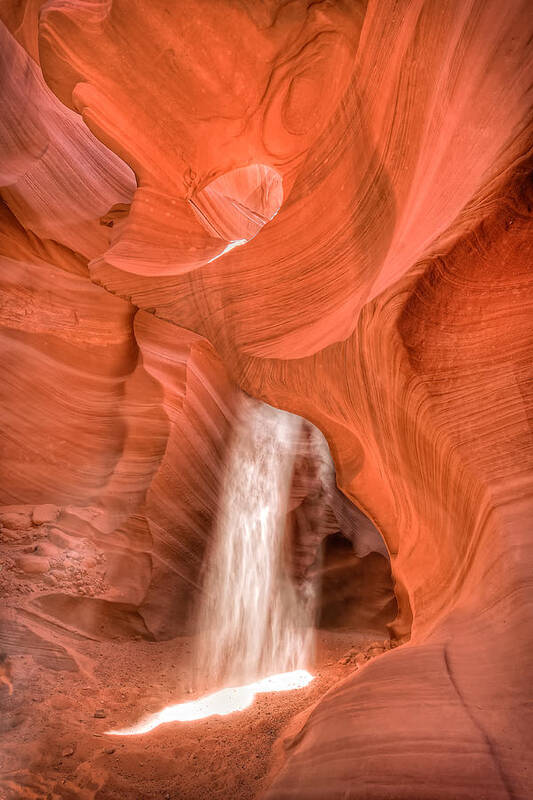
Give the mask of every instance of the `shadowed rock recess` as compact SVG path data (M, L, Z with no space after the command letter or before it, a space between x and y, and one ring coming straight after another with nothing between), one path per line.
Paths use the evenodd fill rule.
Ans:
M0 684L0 797L63 800L254 798L269 800L527 800L532 797L533 553L533 180L533 17L529 0L263 0L4 0L0 4L0 394L2 403L0 518L0 645L5 681ZM304 418L295 451L286 526L287 557L296 586L322 577L316 633L331 642L358 630L371 631L356 655L331 668L319 646L316 690L305 688L299 707L277 698L276 723L227 755L217 741L239 741L239 725L253 731L253 709L230 721L167 726L134 743L105 745L102 714L121 727L146 707L178 702L191 682L173 670L197 632L197 613L236 421L245 394ZM202 738L206 750L189 755Z

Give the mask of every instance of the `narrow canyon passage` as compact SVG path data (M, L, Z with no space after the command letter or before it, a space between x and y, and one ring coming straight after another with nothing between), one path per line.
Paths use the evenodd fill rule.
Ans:
M530 0L130 0L2 0L0 12L0 800L529 800L533 795L532 704L533 334L533 19ZM202 715L237 695L238 712ZM294 688L283 691L272 676L289 673Z
M98 618L87 597L97 588L104 596L113 592L95 584L96 566L106 566L107 554L95 547L95 536L73 534L66 512L56 507L12 507L0 514L3 530L16 559L8 579L1 578L7 609L2 619L2 641L8 657L13 694L3 694L1 742L4 771L1 785L7 797L129 798L254 798L268 782L281 757L274 744L277 737L289 747L313 705L331 686L398 643L390 638L389 624L396 618L396 606L389 564L379 532L336 490L333 463L323 435L303 419L242 396L236 404L211 544L204 552L203 589L193 634L159 641L144 627L132 635L132 611L110 600ZM74 613L65 626L65 608L72 562L85 575ZM62 595L49 589L63 573L65 584ZM179 611L169 605L168 615Z

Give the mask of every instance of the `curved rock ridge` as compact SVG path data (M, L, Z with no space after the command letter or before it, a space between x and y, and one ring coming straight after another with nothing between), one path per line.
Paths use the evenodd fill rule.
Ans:
M21 44L7 43L16 79L5 82L11 126L0 125L8 209L2 209L5 475L2 494L9 542L33 525L28 509L47 502L61 509L55 523L43 523L42 549L21 562L40 581L49 545L71 535L85 559L105 558L111 583L99 578L99 598L113 605L111 617L148 638L163 638L185 629L216 504L216 491L231 430L232 401L239 390L309 419L328 439L339 489L371 520L387 545L399 608L392 632L407 643L376 658L325 696L286 745L286 761L271 779L268 800L472 800L527 800L533 792L530 755L532 642L531 519L533 515L532 359L533 333L531 134L532 21L528 2L411 0L325 3L209 3L187 0L179 16L164 2L95 2L50 0L41 8L37 48L37 3L1 15ZM224 252L243 221L216 198L223 238L203 227L189 201L224 176L258 163L281 175L284 196L279 212L246 245ZM312 505L322 491L311 470L304 490L305 455L293 486L292 531L303 531L294 569L304 575L322 533L337 523ZM71 614L42 583L41 614ZM74 177L61 186L68 152ZM43 93L37 68L37 54L50 91ZM185 611L173 622L166 611L174 603ZM345 502L331 494L330 511ZM92 133L84 137L77 111ZM259 209L244 190L246 208ZM23 86L33 102L20 104Z
M2 106L0 125L0 190L3 198L22 225L43 239L53 239L89 258L96 256L110 245L109 230L101 224L101 219L115 204L130 204L136 187L135 177L125 163L94 137L77 114L65 107L52 93L44 82L40 68L10 34L4 24L0 21L0 102Z
M47 2L40 13L39 46L41 64L48 84L65 104L80 111L91 130L134 169L139 184L129 216L105 258L108 266L144 276L181 275L218 260L230 242L250 238L249 222L238 236L234 223L203 227L187 200L207 201L206 186L259 164L282 177L284 196L289 193L310 145L325 128L348 84L358 37L363 5L358 3L311 7L301 2L284 9L268 6L260 11L229 2L211 5L206 15L203 3L193 0L182 6L180 15L172 15L164 2L157 0L147 16L143 2L106 5L106 14L101 4ZM129 40L128 63L122 51L124 39ZM213 39L219 42L220 52L211 46ZM232 237L221 245L220 234ZM176 83L179 73L189 77ZM242 213L236 229L243 229ZM226 64L224 53L233 53Z
M113 291L134 295L139 284L131 274L150 276L150 291L168 285L157 276L174 274L175 320L214 341L228 333L231 345L250 355L288 359L310 354L351 335L362 306L404 275L418 260L443 250L485 213L485 188L493 181L504 181L506 168L525 151L530 103L531 58L528 48L527 4L516 0L507 8L496 2L434 4L404 0L392 14L387 0L374 0L366 9L358 3L316 4L298 3L262 14L227 1L203 14L195 1L188 5L192 22L186 26L165 14L163 1L155 4L148 21L137 20L142 4L130 2L126 16L117 2L105 22L91 23L92 4L47 4L40 21L41 62L47 82L66 104L79 108L91 129L132 166L140 182L130 215L105 260L95 263L95 276ZM192 221L184 199L218 175L252 162L275 168L283 178L284 207L253 241L221 256L220 244ZM188 300L191 293L207 297L203 309ZM206 66L207 52L217 51L215 70ZM194 74L173 93L177 76ZM230 66L220 67L228 48L234 55ZM262 325L251 310L259 303L262 309ZM119 50L124 36L130 44L127 56ZM220 38L220 49L202 44ZM305 132L293 124L298 115Z

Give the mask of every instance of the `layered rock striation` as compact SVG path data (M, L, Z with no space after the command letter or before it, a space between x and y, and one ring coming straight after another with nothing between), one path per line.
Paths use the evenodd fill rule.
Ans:
M2 504L18 508L50 503L62 508L58 523L64 534L83 538L111 559L107 601L117 613L140 615L148 637L172 635L165 604L187 607L198 590L203 550L211 526L237 389L306 417L324 433L334 458L338 487L380 530L389 552L399 608L393 631L410 642L371 661L319 703L292 744L267 796L274 798L526 799L532 792L530 756L531 590L532 445L531 20L528 3L403 1L356 3L185 3L179 16L165 2L110 2L51 2L2 7L4 70L0 147L2 152L2 350L4 406Z

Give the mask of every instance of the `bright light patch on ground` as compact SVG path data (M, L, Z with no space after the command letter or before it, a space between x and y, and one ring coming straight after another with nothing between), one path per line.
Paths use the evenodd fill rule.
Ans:
M191 721L215 715L225 715L238 711L242 711L251 705L256 695L260 693L287 691L305 687L313 680L313 676L304 669L273 675L246 686L227 688L194 701L168 706L161 711L149 716L138 724L127 729L106 731L107 735L135 735L147 733L162 724L174 721Z

